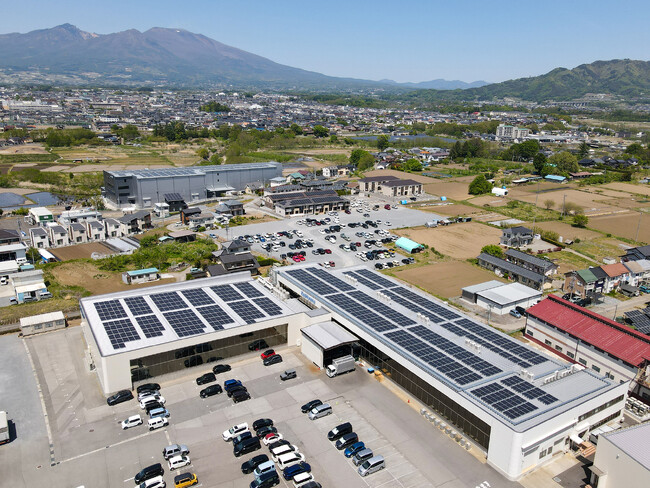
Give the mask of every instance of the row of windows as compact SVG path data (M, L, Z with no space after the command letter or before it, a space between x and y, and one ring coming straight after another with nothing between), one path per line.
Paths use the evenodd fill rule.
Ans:
M585 366L588 366L588 361L584 358L578 358L578 362ZM601 368L595 364L592 364L591 368L595 371L599 373L601 372ZM557 352L563 353L563 348L558 343L554 347ZM569 357L573 359L575 358L575 354L571 351L567 351L566 354ZM548 339L545 339L545 344L549 346L553 345L552 341ZM611 379L614 379L614 375L607 371L606 376ZM533 336L533 332L527 329L527 335ZM597 347L596 349L600 351Z
M625 395L622 395L610 401L585 413L578 418L578 423L600 412L601 411L606 409L618 403L623 401Z

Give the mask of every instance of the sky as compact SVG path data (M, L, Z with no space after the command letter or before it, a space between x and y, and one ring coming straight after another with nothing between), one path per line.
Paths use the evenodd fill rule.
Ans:
M515 78L540 75L558 67L570 68L593 61L626 58L650 61L650 31L647 27L650 5L647 0L604 1L600 0L525 0L517 2L454 0L372 0L266 0L188 0L109 0L22 0L18 2L3 2L0 26L0 33L25 32L70 23L85 31L104 34L131 29L144 31L152 27L180 28L205 35L218 41L268 58L276 62L333 76L378 80L391 79L400 82L416 82L437 79L497 82Z

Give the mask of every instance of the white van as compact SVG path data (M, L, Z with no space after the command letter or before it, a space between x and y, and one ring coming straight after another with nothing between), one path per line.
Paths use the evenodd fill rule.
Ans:
M271 461L266 461L257 466L254 471L254 476L256 477L260 477L261 475L271 471L275 471L275 466L273 462Z
M328 403L324 403L314 408L309 412L308 416L310 420L315 420L333 413L332 407Z
M149 419L148 422L148 426L150 431L163 427L168 425L169 423L168 419L165 417L154 417L156 418Z
M292 452L298 452L298 448L296 446L292 445L283 445L278 447L271 450L272 457L276 462L279 457L279 456Z
M305 456L302 454L296 452L292 452L287 454L282 455L278 458L277 463L279 469L283 470L289 466L301 462L305 460Z
M315 481L313 475L309 472L303 472L293 477L293 484L295 488L299 488L311 481Z
M359 474L364 477L368 475L376 472L384 468L385 468L385 462L383 456L378 455L371 458L367 460L359 466L358 471Z

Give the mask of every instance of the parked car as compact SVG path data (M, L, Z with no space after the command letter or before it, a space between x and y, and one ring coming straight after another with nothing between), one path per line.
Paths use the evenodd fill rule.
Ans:
M358 435L353 432L344 435L336 441L335 446L338 450L342 450L350 446L358 441Z
M333 413L332 407L328 403L324 403L317 406L312 409L308 414L309 420L315 420Z
M509 314L514 317L518 319L522 317L522 316L517 310L513 309L511 310L510 310Z
M263 360L263 362L264 366L268 366L282 362L282 356L278 354L269 357Z
M139 484L147 480L160 476L164 475L164 470L161 464L157 463L146 467L139 472L134 476L134 480L135 484Z
M237 444L233 445L233 454L237 457L252 452L261 448L261 443L257 437L250 437Z
M257 431L264 427L273 426L274 424L273 420L268 418L260 418L253 422L252 426L253 430Z
M160 390L160 385L156 383L145 383L147 384L140 385L136 388L136 392L138 395L146 391L147 392L159 392Z
M107 398L107 403L110 407L126 401L130 400L134 398L132 393L128 390L122 390Z
M275 470L273 470L255 478L249 485L250 488L269 488L279 484L280 482L279 476Z
M239 386L242 386L242 382L239 380L233 379L229 379L231 380L226 380L224 383L224 390L227 392L232 389Z
M246 391L241 390L237 390L237 391L233 393L232 398L234 403L239 403L243 401L245 401L251 398L249 393Z
M186 445L172 444L163 449L162 453L165 460L167 460L172 457L180 455L188 455L190 452L189 448Z
M261 464L269 461L269 457L265 454L254 456L254 457L245 462L241 466L241 470L243 474L248 474L254 471Z
M239 386L235 386L227 390L227 395L230 399L236 392L241 391L247 391L247 389L246 387L242 385L237 385Z
M276 471L275 464L271 461L268 461L261 463L254 469L253 473L255 477L260 477L265 474L269 472L273 472Z
M198 479L195 473L183 473L178 475L174 477L175 488L185 488L194 485L198 483Z
M250 351L258 351L263 349L267 349L269 347L265 340L264 339L260 339L250 343L248 347Z
M165 399L163 396L156 394L157 395L153 395L142 398L139 403L142 409L146 409L148 404L156 403L164 405L165 403Z
M284 439L283 438L282 434L276 432L274 433L269 433L265 435L262 439L263 443L268 446L282 439Z
M272 349L268 349L261 354L261 357L263 360L268 358L276 354L274 350Z
M286 370L280 375L280 379L283 381L296 378L297 376L295 369L290 369L292 370Z
M237 444L241 442L246 439L253 437L253 436L252 432L248 431L246 431L236 436L232 439L233 444Z
M367 460L373 457L373 452L372 450L368 448L364 448L364 449L358 452L352 457L352 461L355 466L358 466Z
M299 463L292 465L288 467L283 471L283 475L284 479L288 481L298 474L303 473L311 472L311 467L308 463L304 462L299 462Z
M134 415L129 417L121 422L121 426L123 430L139 425L140 425L144 422L143 421L140 415Z
M303 454L295 452L292 452L279 456L277 463L277 466L282 470L283 470L290 466L301 462L305 459Z
M369 459L368 459L361 464L358 469L358 473L362 476L366 476L380 470L385 468L385 462L383 456L375 456Z
M205 398L219 394L223 392L222 388L220 385L216 384L217 385L211 385L204 389L200 391L200 396L201 398Z
M266 435L271 434L275 434L278 432L276 427L272 426L265 426L256 431L256 434L258 438L263 439Z
M345 449L344 454L346 458L350 458L351 457L365 448L365 446L364 442L360 441L358 441L353 444L347 448Z
M196 379L196 384L198 385L202 385L216 381L216 377L214 373L210 372L204 374Z
M322 400L316 399L302 405L301 410L302 413L306 413L318 406L323 404Z
M250 431L247 423L242 423L238 424L223 432L222 437L224 441L231 441L236 436L246 431Z
M148 413L151 419L158 417L164 417L166 418L170 416L170 415L169 411L165 408L164 407L160 407L149 411Z
M139 488L165 488L166 484L162 476L158 476L147 480L143 482L139 485Z
M335 427L328 432L327 437L329 441L335 441L342 437L343 435L351 433L353 430L351 423L347 422L340 424Z
M168 459L168 465L170 470L174 470L188 465L191 463L189 456L185 455L178 455L172 457Z
M167 426L169 423L168 419L165 417L156 417L148 420L148 427L150 431Z

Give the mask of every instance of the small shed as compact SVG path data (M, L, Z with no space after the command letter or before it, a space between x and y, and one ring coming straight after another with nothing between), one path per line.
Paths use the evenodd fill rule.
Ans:
M415 253L421 251L424 247L420 244L405 237L401 237L395 241L395 246L400 248L410 253Z
M548 181L559 183L562 183L566 181L566 177L559 175L548 175L544 178Z
M25 317L20 319L20 326L23 336L60 329L66 327L66 320L62 311L57 311L48 313Z
M327 322L322 322L310 325L301 329L301 353L321 369L332 363L332 359L348 355L353 354L353 344L358 341L358 338L336 323L331 321Z
M156 268L146 268L146 269L127 271L122 274L123 282L127 284L142 283L153 281L160 279L159 270Z

